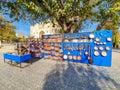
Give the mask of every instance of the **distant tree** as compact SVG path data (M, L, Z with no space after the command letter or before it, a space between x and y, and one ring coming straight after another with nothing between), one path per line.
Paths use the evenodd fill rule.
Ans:
M0 40L6 40L11 41L15 36L15 31L16 27L11 24L13 23L11 23L1 16L0 17Z
M93 15L92 20L98 22L99 22L99 24L97 28L97 30L105 29L103 28L110 22L114 24L114 26L117 25L115 26L120 26L120 11L119 13L120 9L120 0L102 0L102 2L96 6L97 10L96 9L96 13L97 14Z

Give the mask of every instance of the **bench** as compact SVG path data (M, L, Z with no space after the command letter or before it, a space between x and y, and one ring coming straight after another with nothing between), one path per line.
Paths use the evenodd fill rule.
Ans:
M20 63L20 69L21 67L21 63L27 61L31 61L31 65L32 63L31 58L31 54L26 54L21 56L11 53L4 53L4 63L6 59L11 61L11 65L13 60L14 62L19 63Z

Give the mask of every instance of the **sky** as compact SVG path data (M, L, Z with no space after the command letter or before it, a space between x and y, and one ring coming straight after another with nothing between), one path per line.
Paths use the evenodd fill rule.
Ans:
M14 24L17 28L16 29L16 33L19 34L23 34L29 36L30 36L30 26L33 26L30 24L26 23L22 21L18 21L20 22L13 22L13 26ZM3 15L3 17L7 19L7 20L11 20L8 15Z
M30 26L33 26L30 24L26 23L22 21L18 21L20 22L13 22L13 26L14 25L17 27L16 32L18 34L23 34L29 36L30 36ZM95 30L98 24L99 23L95 23L95 22L91 24L89 20L87 20L87 21L83 23L83 25L82 30L85 31L91 31ZM11 20L9 16L7 15L4 15L2 16L8 20Z
M17 27L16 32L18 34L23 34L29 36L30 36L30 26L33 26L31 24L23 22L24 21L20 21L18 22L14 22L13 25L15 25ZM94 22L90 23L92 22L90 20L86 20L86 22L84 22L82 27L82 31L86 32L93 31L97 28L98 24L99 23ZM8 20L12 20L8 17L10 16L4 15L2 16ZM120 32L120 28L119 26L119 30ZM79 30L79 32L80 32L80 31Z

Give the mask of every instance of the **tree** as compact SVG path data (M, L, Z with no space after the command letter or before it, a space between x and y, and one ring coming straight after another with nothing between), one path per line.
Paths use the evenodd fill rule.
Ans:
M97 30L99 30L104 29L104 28L107 24L108 23L110 22L114 24L115 27L115 25L118 26L120 25L120 12L119 14L120 8L120 0L103 0L102 3L101 2L98 6L97 4L97 9L99 9L95 12L97 13L93 16L93 20L97 22L99 22L99 24L97 28Z
M100 22L99 23L97 30L100 30L104 28L107 23L108 22L110 21L117 26L119 26L119 15L120 7L119 9L120 4L119 0L12 0L14 1L10 0L4 1L6 0L1 0L0 9L1 7L2 13L8 13L12 19L13 17L15 21L16 20L24 20L32 22L37 22L49 20L53 20L52 21L54 25L56 21L61 27L65 34L66 33L70 33L70 31L77 32L81 28L82 24L85 20L89 19L92 21ZM95 9L98 8L98 10Z
M1 16L0 17L0 40L7 40L11 41L15 36L15 31L16 27L11 24L13 23L11 23Z
M11 1L12 0L8 1L2 1L1 8L3 13L5 10L5 13L9 11L9 14L12 19L13 16L15 20L21 20L21 19L33 22L36 21L36 22L48 20L52 20L52 21L54 25L56 21L61 27L64 32L65 33L76 32L81 28L82 24L82 22L88 19L91 19L91 16L95 14L93 11L94 7L99 4L102 0L95 0L97 1L92 0L17 0ZM94 3L92 2L94 1ZM7 9L8 7L8 11Z

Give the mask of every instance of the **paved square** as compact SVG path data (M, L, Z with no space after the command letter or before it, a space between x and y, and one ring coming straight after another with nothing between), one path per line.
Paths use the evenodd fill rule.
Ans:
M120 53L118 52L113 52L113 63L112 67L104 67L92 66L88 67L86 64L67 62L62 62L51 60L45 60L43 59L36 61L31 65L27 64L29 63L24 63L22 64L23 68L20 68L13 65L8 64L3 62L3 58L2 54L7 51L1 49L0 54L0 90L120 90L120 71L119 66L120 68Z

